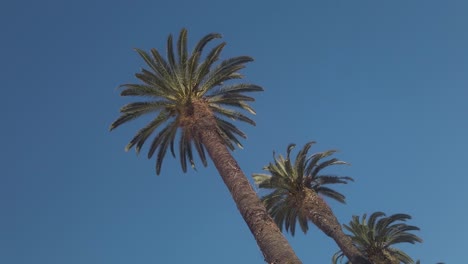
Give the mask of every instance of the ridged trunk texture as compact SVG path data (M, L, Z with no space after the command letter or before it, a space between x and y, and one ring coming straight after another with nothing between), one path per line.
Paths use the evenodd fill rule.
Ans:
M343 232L341 225L336 218L330 208L321 197L319 197L317 193L311 190L306 188L304 197L302 207L306 212L309 218L320 230L333 239L348 259L353 264L371 264L352 243L352 239Z
M257 243L261 250L267 263L284 264L295 264L302 263L297 256L277 226L269 215L266 209L237 163L225 145L217 129L214 117L204 102L192 102L193 106L193 128L201 140L219 173L230 192L237 207L255 238Z
M372 263L385 264L400 264L400 261L391 255L391 253L384 249L369 249L367 253L369 257L369 259Z

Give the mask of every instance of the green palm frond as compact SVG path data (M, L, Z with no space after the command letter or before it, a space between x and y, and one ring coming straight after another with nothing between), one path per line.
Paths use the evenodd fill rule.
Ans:
M292 160L291 153L296 146L295 144L288 145L286 152L286 157L273 153L273 162L263 168L270 174L253 174L253 178L255 182L260 188L272 190L272 192L261 199L279 227L282 228L294 235L296 222L299 222L301 229L304 233L308 231L307 217L303 210L301 210L300 206L306 189L310 189L317 193L343 203L345 202L345 196L338 192L330 188L323 186L330 184L345 184L354 179L347 177L341 177L328 174L321 174L321 170L333 165L348 164L335 158L327 160L323 160L336 152L335 150L327 151L314 154L308 158L308 153L310 149L315 142L308 142L304 146L298 153L294 161Z
M364 214L361 219L357 216L353 216L348 225L344 224L344 228L349 232L355 246L365 255L370 258L369 251L378 252L381 254L387 253L401 262L405 264L411 264L415 262L404 252L391 246L400 243L409 243L413 244L422 242L421 238L410 232L413 231L418 231L419 227L408 225L404 223L412 217L407 214L394 214L387 217L383 212L374 212L368 219L366 214ZM338 263L338 260L343 260L344 256L340 250L332 257L333 263Z
M151 49L149 53L139 49L135 49L148 67L135 75L141 83L122 85L121 96L136 96L147 100L127 104L120 109L121 115L110 125L110 131L125 123L146 115L154 115L153 119L144 127L140 129L126 147L127 151L133 147L139 152L149 137L154 137L148 152L148 159L156 153L156 172L159 176L164 158L169 149L173 156L178 149L182 170L186 172L187 162L195 169L194 154L194 148L198 154L203 165L207 167L206 153L197 131L193 131L193 107L193 103L200 102L205 105L217 126L217 131L223 140L226 146L233 150L235 146L242 147L238 137L247 138L244 133L225 119L238 120L252 125L256 123L240 111L245 111L255 115L254 109L247 103L254 101L253 97L247 96L243 93L264 91L262 87L252 84L239 84L223 85L227 81L243 78L239 71L245 67L246 63L254 60L247 56L240 56L226 59L218 63L222 51L227 44L223 42L217 45L203 58L203 52L205 48L211 41L221 38L220 34L212 33L205 36L197 43L190 53L188 47L188 31L182 28L175 46L172 35L168 36L167 41L166 58L156 49ZM177 150L174 144L179 144Z
M327 187L321 186L320 186L316 188L317 193L319 193L324 196L331 198L341 203L345 204L345 196L342 194L334 190ZM339 182L342 183L344 182ZM338 183L337 181L336 183Z
M333 264L342 263L346 264L350 264L352 263L348 260L346 258L343 252L341 251L337 251L332 257L332 262Z

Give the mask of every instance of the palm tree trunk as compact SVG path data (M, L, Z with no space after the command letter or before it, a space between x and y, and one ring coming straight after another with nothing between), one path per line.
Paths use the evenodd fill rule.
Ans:
M376 250L369 250L367 251L369 258L369 260L373 263L392 264L398 264L401 262L400 261L391 255L387 250L383 249L384 250L378 249Z
M206 112L204 105L194 103L194 116L196 121L193 129L196 131L224 182L228 188L241 214L255 238L259 247L263 254L266 262L272 264L297 264L302 263L297 256L277 226L269 215L266 209L237 163L225 145L217 130L215 120L210 112Z
M352 264L371 264L352 243L352 239L344 233L340 224L334 215L331 209L317 193L309 189L305 188L305 196L303 200L303 207L306 211L309 219L323 232L334 240L344 254Z

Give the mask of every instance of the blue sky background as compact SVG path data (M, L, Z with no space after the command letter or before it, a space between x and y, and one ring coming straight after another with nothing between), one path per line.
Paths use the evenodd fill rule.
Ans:
M167 157L160 177L155 176L153 160L124 151L124 147L143 122L135 122L110 133L107 128L118 115L118 108L130 101L119 97L117 85L135 81L133 74L145 65L132 48L164 50L167 35L187 26L191 45L210 32L221 32L228 44L223 56L249 55L257 59L244 70L245 81L262 85L266 92L256 95L257 127L240 126L248 135L244 149L233 152L246 175L257 172L272 159L272 150L283 153L288 143L295 142L301 146L312 139L318 142L313 150L340 149L337 157L353 164L349 167L337 168L331 172L354 177L357 182L336 188L347 196L347 206L329 201L341 223L347 223L352 216L381 210L389 214L403 212L414 216L409 223L419 226L425 243L400 247L414 258L429 264L439 261L462 263L465 258L468 230L467 196L468 74L468 5L466 1L160 1L46 1L4 1L0 4L2 105L1 136L4 146L0 156L2 170L0 180L0 263L24 264L133 263L263 263L261 253L213 165L183 174L177 160ZM306 234L288 238L303 263L328 263L337 246L314 227Z

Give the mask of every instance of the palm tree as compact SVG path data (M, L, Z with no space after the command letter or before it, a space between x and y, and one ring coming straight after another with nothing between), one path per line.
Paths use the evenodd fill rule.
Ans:
M167 40L167 60L155 49L151 49L149 54L142 50L136 49L149 68L143 70L135 76L142 82L138 84L124 84L121 96L135 96L145 98L146 100L125 105L120 110L121 116L112 123L110 131L127 122L146 115L153 115L152 119L146 126L139 130L127 146L126 151L134 147L138 154L148 138L155 134L154 138L149 148L148 159L157 152L156 163L156 172L159 176L164 158L168 149L175 158L175 141L178 136L178 151L183 172L187 171L187 160L194 169L194 147L203 165L207 166L207 152L229 190L240 212L255 238L268 263L301 263L279 229L275 225L244 174L229 151L234 149L235 145L242 147L238 137L246 138L246 134L225 119L238 120L253 125L255 122L237 110L241 109L255 114L254 110L247 103L255 100L243 93L263 91L260 86L252 84L243 84L223 85L226 81L243 78L239 71L253 58L246 56L241 56L227 59L217 64L221 52L225 46L224 42L214 47L201 62L202 51L210 41L221 38L220 34L208 34L199 41L190 54L187 48L187 30L182 28L174 52L173 39L170 34Z
M422 242L422 239L410 232L420 229L415 226L411 226L404 223L406 220L411 219L411 216L406 214L396 214L386 217L383 212L374 212L367 221L365 213L362 217L361 221L358 216L354 216L348 225L344 225L345 229L351 232L351 237L354 244L372 263L385 264L400 264L398 263L411 264L415 262L406 253L391 246L400 243L409 243L414 244L417 242ZM333 257L333 263L336 264L338 260L345 258L343 254L340 250Z
M316 226L328 236L332 237L348 258L353 260L353 263L369 263L353 245L351 239L344 234L340 224L327 204L319 195L327 196L342 203L345 203L345 196L338 192L328 187L329 184L345 184L354 179L347 177L343 177L327 174L321 174L323 169L333 165L348 164L335 158L323 160L336 152L335 150L331 150L317 153L307 157L309 149L316 142L308 142L299 152L294 163L291 159L290 154L296 144L290 144L287 148L287 153L286 157L273 155L275 161L264 168L270 174L254 174L253 177L256 184L261 188L272 190L272 192L262 198L264 203L280 229L284 227L294 235L297 220L304 234L308 229L308 220L312 221Z

